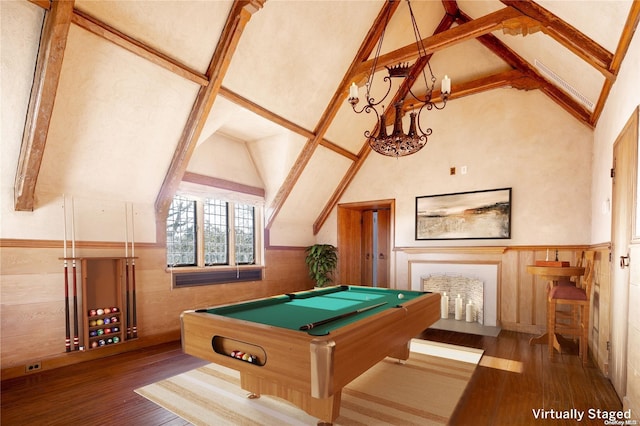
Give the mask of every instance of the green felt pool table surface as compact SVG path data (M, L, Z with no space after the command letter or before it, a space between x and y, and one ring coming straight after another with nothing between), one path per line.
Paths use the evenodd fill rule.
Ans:
M328 334L334 330L380 312L387 309L397 309L403 303L428 294L424 292L357 286L335 286L277 296L270 298L213 308L205 309L198 311L222 316L294 330L299 330L303 325L322 321L346 314L354 313L346 317L333 320L325 324L316 326L310 330L301 332L319 336ZM382 305L362 312L352 313L378 304Z

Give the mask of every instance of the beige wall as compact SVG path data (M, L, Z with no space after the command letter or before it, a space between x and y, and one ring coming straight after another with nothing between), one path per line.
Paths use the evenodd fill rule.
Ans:
M442 111L428 112L427 116L433 132L425 148L412 156L396 159L372 153L340 201L344 203L383 199L396 199L395 245L402 247L477 245L552 245L585 244L590 242L591 216L591 181L592 131L576 120L538 91L526 92L513 89L499 89L452 102ZM455 241L416 241L414 236L415 218L415 197L429 195L492 189L512 187L512 236L511 240ZM331 231L336 229L335 213L323 228L323 238L328 239ZM457 167L458 173L452 176L449 171L450 167ZM467 166L467 174L459 174L462 166Z

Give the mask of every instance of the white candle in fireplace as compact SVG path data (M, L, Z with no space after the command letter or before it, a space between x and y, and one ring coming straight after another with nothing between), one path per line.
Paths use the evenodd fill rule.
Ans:
M473 305L471 301L469 301L466 306L466 322L473 322Z
M456 320L460 320L462 319L463 305L463 300L460 294L458 294L455 300L455 318Z
M444 292L441 298L441 318L446 319L448 318L449 310L448 308L449 304L449 297L446 292Z

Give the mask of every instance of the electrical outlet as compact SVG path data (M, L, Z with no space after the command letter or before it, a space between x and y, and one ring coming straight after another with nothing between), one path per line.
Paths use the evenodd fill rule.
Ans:
M41 370L42 366L41 367L41 362L36 362L28 364L25 367L25 373L30 373L35 372Z
M450 175L455 175L456 173L456 168L454 167L450 167Z
M461 174L467 174L467 166L462 166L460 169Z

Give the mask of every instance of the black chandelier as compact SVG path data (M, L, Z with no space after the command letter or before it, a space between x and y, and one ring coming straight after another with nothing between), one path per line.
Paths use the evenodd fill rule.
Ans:
M385 66L389 74L382 80L388 84L387 92L380 101L376 101L370 94L374 75L376 70L385 33L389 20L390 8L387 8L384 27L380 37L367 81L365 95L366 103L359 111L356 107L359 101L357 84L352 83L348 100L356 114L375 112L378 132L366 130L364 134L373 150L383 155L397 157L414 154L426 145L428 136L433 132L431 128L423 130L420 123L420 117L423 109L431 110L434 108L440 110L444 108L451 91L451 80L445 75L441 83L441 91L442 105L438 106L431 101L436 79L432 71L423 42L418 29L410 1L406 0L416 41L416 45L419 57L413 65L402 63L392 67ZM386 114L383 104L381 113L377 108L385 100L391 91L393 78L406 78L406 93L399 94L400 100L394 103L395 113L394 127L391 134L387 134ZM410 125L408 133L404 133L402 121L402 108L404 104L406 95L410 95L420 106L417 113L412 109L410 113ZM416 78L415 74L422 74L427 92L423 98L415 95L411 89ZM430 79L428 83L425 68L429 69ZM422 69L412 70L419 64ZM387 0L391 3L398 0Z

